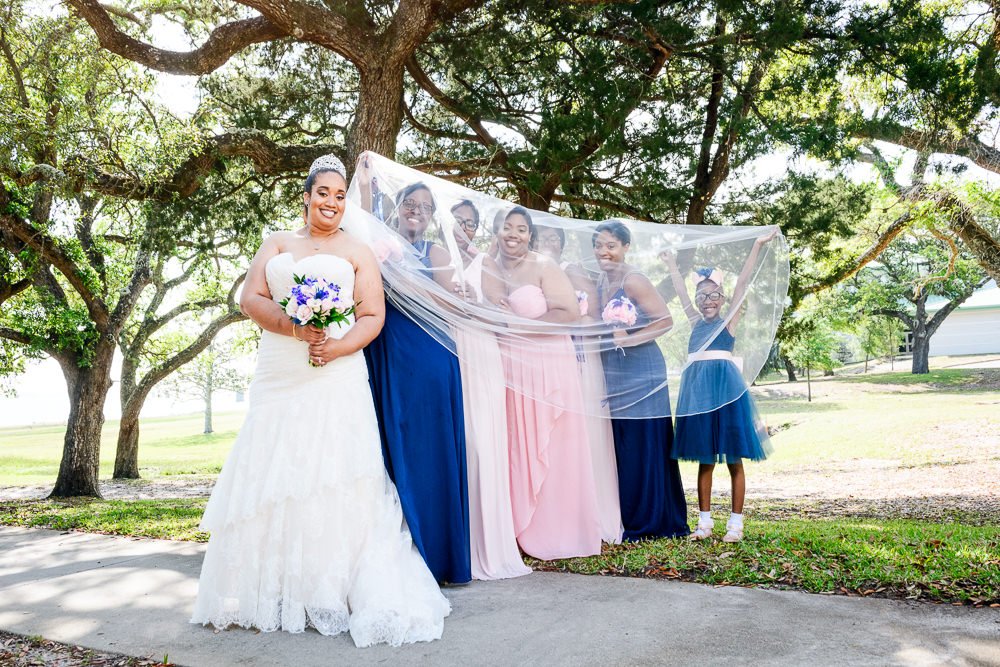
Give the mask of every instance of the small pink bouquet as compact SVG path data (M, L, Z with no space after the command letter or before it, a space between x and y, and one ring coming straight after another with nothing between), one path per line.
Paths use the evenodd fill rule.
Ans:
M397 239L391 236L387 236L376 240L372 244L372 249L377 261L381 264L389 260L394 261L400 261L403 257L403 250L401 245Z
M577 290L576 295L578 303L580 317L582 317L587 315L589 311L589 302L587 292L583 290Z
M340 295L341 287L320 277L292 275L295 282L287 297L278 302L295 324L302 326L312 325L324 329L333 324L340 326L349 322L349 316L355 312L355 305L352 297Z
M637 311L635 306L628 297L623 296L611 299L606 305L602 313L602 318L605 324L615 327L630 327L634 325L637 319Z

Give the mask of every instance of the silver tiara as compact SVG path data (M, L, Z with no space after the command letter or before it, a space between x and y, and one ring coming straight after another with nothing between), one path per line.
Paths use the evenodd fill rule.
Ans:
M321 170L331 170L337 172L346 179L346 170L342 161L335 155L331 154L327 154L316 159L311 165L309 171L309 176Z

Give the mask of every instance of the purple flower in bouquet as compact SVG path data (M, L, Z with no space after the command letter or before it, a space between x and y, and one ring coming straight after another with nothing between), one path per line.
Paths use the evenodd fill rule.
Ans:
M617 327L629 327L634 325L637 319L637 311L635 306L629 298L624 296L611 299L606 305L602 313L602 318L605 324Z
M355 312L355 304L350 296L342 296L340 286L321 277L293 275L295 283L287 297L278 302L295 324L302 326L313 325L323 330L333 324L340 326L349 321L349 316Z

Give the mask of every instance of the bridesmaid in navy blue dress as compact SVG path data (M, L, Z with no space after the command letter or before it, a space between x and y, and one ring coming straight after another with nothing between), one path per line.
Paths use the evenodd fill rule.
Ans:
M417 548L438 581L455 584L470 582L471 576L468 496L462 387L457 357L395 306L390 299L391 286L387 285L386 316L382 332L365 350L376 410L378 414L386 468L398 491L404 516ZM414 183L401 190L396 197L398 232L414 246L428 272L435 266L447 266L449 259L444 249L422 238L434 212L435 204L429 188L422 183Z
M686 504L677 461L670 458L673 434L664 360L655 340L673 325L666 305L647 277L624 262L632 237L626 226L618 221L598 225L593 240L595 256L603 272L598 287L601 309L613 298L627 297L637 309L637 319L632 327L615 331L613 338L615 347L602 352L617 460L624 540L663 537L680 537L689 533L686 517Z

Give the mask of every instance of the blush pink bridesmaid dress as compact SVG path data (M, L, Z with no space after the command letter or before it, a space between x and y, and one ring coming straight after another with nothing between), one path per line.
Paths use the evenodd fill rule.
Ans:
M508 382L507 397L507 423L510 465L511 498L516 540L523 551L537 558L546 560L599 554L601 550L601 524L581 388L574 346L570 337L562 335L539 335L532 338L530 345L509 343L504 345L504 364ZM544 314L548 308L541 287L525 284L510 294L508 300L513 313L534 320Z

